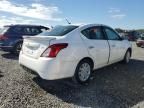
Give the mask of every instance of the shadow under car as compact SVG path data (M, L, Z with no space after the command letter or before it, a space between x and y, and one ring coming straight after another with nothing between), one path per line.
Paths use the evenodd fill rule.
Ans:
M124 65L124 64L119 63L108 66L101 69L97 70L93 74L93 78L89 85L84 86L72 84L71 80L70 79L66 79L54 81L50 81L44 80L39 77L35 77L33 80L44 90L48 93L55 95L59 98L63 100L65 102L84 107L89 107L96 108L94 107L107 108L128 108L133 106L142 101L144 101L144 61L132 59L129 64Z

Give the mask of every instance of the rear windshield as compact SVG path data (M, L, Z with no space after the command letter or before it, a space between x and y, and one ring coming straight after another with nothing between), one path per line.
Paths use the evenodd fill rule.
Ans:
M2 27L4 28L0 29L0 34L4 34L9 28L10 27Z
M46 31L38 35L45 36L62 36L72 31L78 27L79 26L57 26L55 27L51 30L50 31Z

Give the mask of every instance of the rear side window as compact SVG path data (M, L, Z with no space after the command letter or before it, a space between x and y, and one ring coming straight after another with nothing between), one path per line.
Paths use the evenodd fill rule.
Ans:
M2 27L4 28L0 29L0 34L5 34L3 33L7 32L10 27Z
M40 30L38 27L24 27L24 34L31 35L36 35L42 32Z
M15 27L11 27L10 30L11 32L15 34L28 35L36 35L41 33L43 31L40 29L44 29L43 28L31 26L13 26Z
M54 27L51 31L46 31L40 34L40 35L47 36L62 36L72 31L78 27L79 26L56 26L58 27Z
M82 31L81 33L86 37L89 39L98 40L104 40L105 38L103 33L101 27L91 27L89 28L88 28Z
M12 27L11 30L13 33L19 34L23 34L23 28L21 27L15 26L17 27Z

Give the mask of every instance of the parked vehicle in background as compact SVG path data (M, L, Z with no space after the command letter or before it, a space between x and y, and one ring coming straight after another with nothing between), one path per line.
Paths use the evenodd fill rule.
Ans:
M126 37L127 37L129 41L136 41L139 37L140 39L140 36L138 32L136 31L129 31L127 32L126 33Z
M144 36L143 36L139 38L136 42L137 47L144 47Z
M44 31L50 29L48 28L43 26L33 25L6 25L8 26L4 26L0 31L0 49L2 49L2 50L11 52L16 53L20 53L18 52L22 49L21 48L23 41L23 36L25 35L29 36L33 36L38 34Z
M44 32L34 37L24 37L24 41L22 49L20 53L19 60L20 65L34 71L39 74L41 78L49 80L53 80L58 79L72 77L73 80L77 82L82 84L88 82L91 76L93 70L121 61L128 63L130 59L132 52L131 43L127 40L125 40L119 36L116 31L109 27L104 25L92 24L86 24L88 25L75 26L77 25L59 26L58 26L49 31Z
M143 37L144 37L144 33L141 33L140 36Z

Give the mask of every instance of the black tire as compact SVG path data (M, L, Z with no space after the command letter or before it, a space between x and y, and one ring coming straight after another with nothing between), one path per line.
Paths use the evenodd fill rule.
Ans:
M137 47L141 47L142 46L137 44L136 43Z
M17 56L19 54L22 47L22 42L17 42L19 43L16 43L12 51L12 53L16 54Z
M129 63L131 55L131 53L128 49L124 57L123 62L125 64Z
M141 48L144 48L144 45L141 45Z
M92 64L91 61L90 61L86 59L85 60L83 60L77 66L75 71L74 77L72 78L74 82L79 84L87 84L89 81L92 73ZM88 67L90 67L90 71L86 73L89 73L89 74L85 80L83 80L80 78L80 69L82 65L87 64L87 65L90 65ZM86 71L86 70L85 70ZM90 73L89 73L90 72Z

